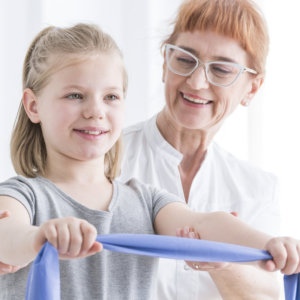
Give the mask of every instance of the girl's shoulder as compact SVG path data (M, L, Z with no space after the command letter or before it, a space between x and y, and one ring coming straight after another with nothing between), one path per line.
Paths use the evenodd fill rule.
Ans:
M26 177L21 175L17 175L17 176L12 177L0 183L0 190L6 188L20 188L32 190L38 189L44 187L45 187L45 182L46 180L39 176L32 178Z
M153 185L145 183L135 178L131 178L125 182L120 182L117 178L114 182L114 186L118 186L119 194L126 198L131 199L135 197L141 201L142 201L149 205L154 206L158 203L164 203L164 205L173 202L182 202L182 199L175 195L162 188L158 188Z

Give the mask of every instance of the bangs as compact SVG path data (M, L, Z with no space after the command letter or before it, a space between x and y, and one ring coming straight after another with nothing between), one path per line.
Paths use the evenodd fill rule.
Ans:
M250 55L253 65L252 67L257 69L258 73L262 71L268 51L269 38L263 16L252 1L236 0L188 0L181 5L175 24L173 32L169 38L162 44L169 43L174 43L181 32L207 31L209 30L236 40L246 52Z

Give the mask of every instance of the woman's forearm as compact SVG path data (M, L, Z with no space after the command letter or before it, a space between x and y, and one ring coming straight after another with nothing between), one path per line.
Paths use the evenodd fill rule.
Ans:
M230 264L229 267L223 269L210 271L209 273L217 287L224 300L240 299L247 300L254 300L258 299L271 300L279 299L280 293L280 286L277 275L276 273L271 273L252 266L236 264Z
M0 261L6 264L17 266L22 266L27 264L32 261L36 256L38 252L37 249L34 249L34 237L38 229L38 227L33 226L19 222L16 218L10 218L1 219L0 222Z

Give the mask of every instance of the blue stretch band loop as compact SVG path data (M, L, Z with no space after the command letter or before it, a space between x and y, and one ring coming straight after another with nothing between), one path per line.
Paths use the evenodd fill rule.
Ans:
M104 249L117 252L166 258L192 261L211 262L246 262L272 259L272 256L266 251L237 245L208 241L167 236L138 234L109 234L107 235L99 235L96 240L102 243ZM50 243L45 243L31 267L28 278L26 294L26 300L36 300L40 299L47 300L60 300L60 287L59 262L57 250ZM285 300L300 300L299 274L284 276L285 294Z

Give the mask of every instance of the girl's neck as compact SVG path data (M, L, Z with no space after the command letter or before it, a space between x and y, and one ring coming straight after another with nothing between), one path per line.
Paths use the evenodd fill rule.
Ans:
M108 181L104 173L104 159L102 158L86 161L81 161L62 157L58 155L54 155L48 154L45 173L45 177L55 183L61 183L65 184L72 183L82 185L90 184L97 183L95 184L103 183Z
M49 155L48 154L46 171L45 177L53 182L57 187L74 200L90 209L104 211L108 211L113 193L113 184L106 177L104 173L104 164L103 159L98 159L87 161L82 161L59 158L54 158Z

